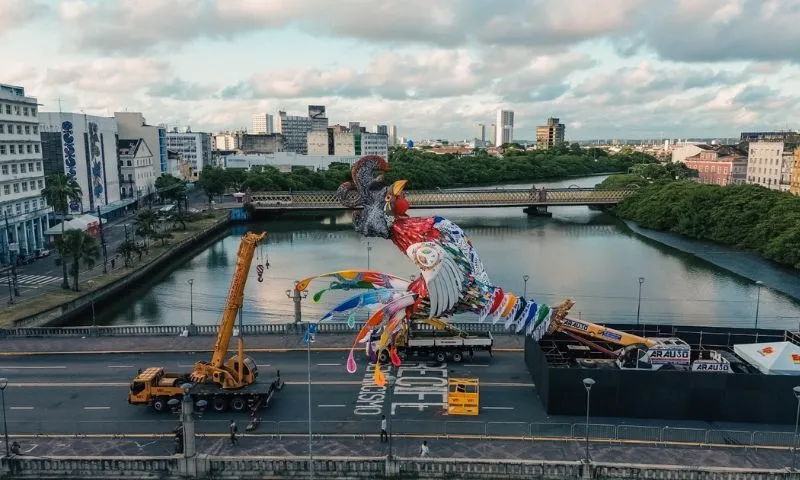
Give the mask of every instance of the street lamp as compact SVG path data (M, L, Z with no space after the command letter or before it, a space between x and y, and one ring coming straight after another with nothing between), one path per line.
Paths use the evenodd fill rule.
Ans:
M301 305L301 300L308 296L307 290L299 291L296 288L299 282L295 280L294 284L295 288L286 290L285 293L287 297L293 300L295 309L295 328L298 328L302 318Z
M370 241L368 241L367 244L367 264L368 262L367 270L370 270L370 253L372 249L372 246Z
M527 283L530 277L530 276L526 274L527 275L523 275L524 287L523 298L527 298Z
M2 397L3 427L4 425L5 451L5 456L8 457L10 456L9 444L7 423L6 418L6 413L4 391L8 384L8 380L5 378L0 378L0 397Z
M645 281L645 277L639 277L638 280L639 284L638 299L637 310L636 325L639 326L640 322L641 299L642 290L642 286Z
M307 325L306 333L303 340L307 347L307 367L308 389L308 437L309 459L309 477L313 480L313 468L312 441L312 406L311 395L312 391L311 386L311 367L310 344L314 341L314 337L317 332L317 324L308 322Z
M792 467L794 470L796 463L797 437L798 431L798 424L800 421L800 386L793 387L793 392L798 402L797 407L795 423L795 427L793 439L792 462Z
M193 320L193 278L190 278L187 282L190 288L190 327L194 327Z
M387 402L389 407L388 428L388 446L389 450L388 457L391 461L393 454L393 449L392 442L393 438L392 415L393 417L392 404L392 395L394 387L396 381L396 377L392 376L391 371L391 363L390 368L388 381L387 388Z
M755 318L755 329L759 328L758 327L759 305L760 307L760 297L761 287L763 286L763 282L759 280L755 282L758 288L757 293L757 302Z
M589 424L590 402L590 393L591 389L595 382L592 378L584 378L582 381L587 393L586 417L585 448L585 457L587 464L590 460L589 453Z

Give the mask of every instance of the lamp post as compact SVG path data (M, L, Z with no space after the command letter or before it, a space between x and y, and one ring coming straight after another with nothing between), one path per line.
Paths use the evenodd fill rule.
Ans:
M530 276L526 274L527 275L523 275L524 287L523 298L527 298L527 283L530 277Z
M7 423L6 418L6 413L4 391L8 384L8 380L5 378L0 378L0 397L2 397L3 426L4 428L5 450L5 456L8 457L10 456L9 444Z
M585 446L585 457L587 464L590 460L589 451L589 425L590 403L590 393L591 389L595 382L592 378L584 378L582 381L587 393L586 418Z
M311 379L310 344L314 341L314 337L317 332L317 323L307 323L307 330L303 340L307 347L307 368L308 390L308 437L309 459L309 477L313 480L313 466L312 443L312 422Z
M371 242L369 240L367 243L367 270L370 270L370 259L371 255L370 255L372 248Z
M389 450L388 457L391 461L393 454L393 448L392 441L393 437L392 420L393 413L392 404L392 395L396 379L391 373L391 365L390 367L389 376L387 386L388 387L387 394L387 402L389 407L388 426L388 446Z
M797 437L798 431L798 424L800 421L800 386L793 387L793 392L797 400L797 406L795 423L795 427L793 439L792 460L792 467L794 470L796 463Z
M190 288L190 327L194 327L193 320L193 278L190 278L187 282Z
M299 326L302 318L301 307L301 300L307 297L308 293L307 291L299 291L295 288L293 289L288 289L285 291L287 298L293 299L295 310L295 325ZM293 282L296 288L298 281Z
M645 281L645 277L639 277L638 280L639 284L638 297L637 310L636 325L639 326L640 322L641 299L642 290L642 286Z
M759 280L755 282L758 288L757 293L757 302L755 318L755 329L759 328L758 327L759 305L760 307L760 294L763 283L763 282Z

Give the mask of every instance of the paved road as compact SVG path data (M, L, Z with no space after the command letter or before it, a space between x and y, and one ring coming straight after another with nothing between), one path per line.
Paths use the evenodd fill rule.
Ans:
M492 359L485 353L477 354L473 360L459 364L407 363L394 371L396 381L389 394L373 386L364 357L358 356L359 371L351 376L345 369L346 352L314 351L311 356L312 370L311 405L315 431L323 433L374 433L382 414L389 414L396 432L408 433L519 436L530 433L529 423L548 423L537 434L564 435L563 424L582 423L583 417L547 417L519 352L496 353ZM158 434L170 431L176 420L173 414L158 414L144 407L127 405L126 398L128 384L139 368L159 365L173 371L187 372L195 361L208 359L208 354L178 353L146 354L21 356L0 356L0 376L10 379L5 393L10 431L14 434L58 433L113 434L129 433ZM307 431L308 391L306 353L300 352L252 354L261 371L262 380L269 381L278 368L287 384L263 413L262 433L294 433ZM475 377L481 381L480 415L476 417L446 416L444 409L446 387L444 378ZM198 432L225 433L230 417L246 424L245 414L206 412L198 424ZM787 431L791 425L710 425L703 422L669 422L670 427L721 428L741 430ZM666 426L668 422L642 419L593 418L591 422L606 424Z

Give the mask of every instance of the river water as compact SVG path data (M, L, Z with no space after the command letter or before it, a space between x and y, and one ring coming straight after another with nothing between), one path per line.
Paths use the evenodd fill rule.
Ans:
M494 284L519 294L526 288L522 275L528 275L527 296L555 305L567 296L577 301L572 314L587 320L605 323L636 323L639 297L639 277L646 278L642 285L640 322L645 323L740 326L754 326L758 291L754 283L694 257L650 242L645 242L610 215L580 207L550 207L553 218L528 218L520 208L485 209L411 210L413 216L441 215L458 223L472 239ZM246 288L243 316L244 323L284 322L293 320L294 305L285 292L298 279L335 270L366 267L403 276L417 274L413 265L389 240L370 239L370 246L351 229L347 212L333 217L305 217L231 227L229 235L160 279L141 286L127 298L98 313L98 324L188 324L191 315L196 324L218 324L234 268L240 235L247 229L269 231L268 243L257 251ZM800 302L762 287L758 304L758 322L761 327L796 328L800 322ZM335 291L315 305L309 298L302 302L303 316L319 316L344 295ZM536 183L537 187L593 186L605 177L589 177L558 182ZM256 281L255 264L268 262L262 284ZM507 186L511 188L530 188L531 183ZM189 279L194 279L190 300ZM467 315L458 320L475 320Z

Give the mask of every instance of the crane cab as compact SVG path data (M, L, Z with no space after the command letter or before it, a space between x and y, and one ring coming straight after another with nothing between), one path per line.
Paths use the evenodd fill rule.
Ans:
M183 395L182 385L188 381L185 375L173 374L166 372L163 367L152 367L146 369L138 374L131 383L128 395L128 403L133 405L144 404L150 404L154 398L163 397L167 398Z

